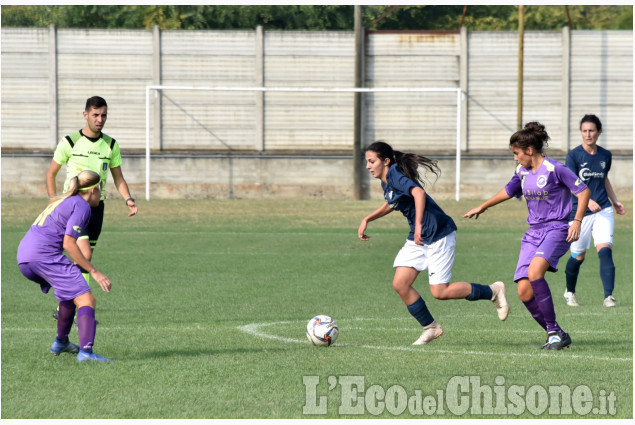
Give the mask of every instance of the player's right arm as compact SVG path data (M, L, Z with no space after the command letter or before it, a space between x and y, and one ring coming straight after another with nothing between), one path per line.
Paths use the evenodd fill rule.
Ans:
M466 218L473 218L478 219L479 215L485 212L487 209L507 200L513 198L507 192L507 188L502 188L498 193L478 207L472 209L466 213L463 217Z
M94 267L90 261L83 255L77 244L77 239L70 235L67 234L64 236L63 247L75 263L79 266L89 271L90 275L99 283L103 291L110 292L111 286L111 281Z
M369 240L369 236L365 235L365 232L367 228L368 222L373 221L386 215L393 211L392 210L386 201L380 207L370 214L363 219L358 229L358 236L360 240L365 241Z
M46 187L49 198L52 198L56 196L56 185L55 181L58 173L61 168L61 164L57 163L55 160L51 160L49 168L46 174Z

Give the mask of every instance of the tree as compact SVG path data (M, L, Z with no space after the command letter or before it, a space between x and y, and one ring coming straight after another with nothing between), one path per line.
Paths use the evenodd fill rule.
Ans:
M46 27L53 23L59 28L151 29L155 24L164 29L202 30L207 29L252 29L260 25L266 30L353 30L353 5L220 5L31 5L21 6L1 6L2 25L8 27ZM365 27L377 30L458 30L465 6L455 5L426 5L386 6L368 5L363 7L363 23ZM633 29L632 5L604 6L572 5L568 7L573 29ZM516 30L518 23L518 7L511 5L468 5L463 25L470 30ZM558 30L568 23L565 6L530 5L525 7L525 30Z

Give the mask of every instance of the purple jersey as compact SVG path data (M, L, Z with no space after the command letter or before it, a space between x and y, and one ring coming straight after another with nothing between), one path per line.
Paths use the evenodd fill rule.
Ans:
M567 222L572 208L571 193L578 194L588 187L568 168L564 164L545 156L543 162L536 172L518 165L514 175L505 188L508 195L517 198L524 196L527 202L528 212L527 222L532 225L556 221L561 222Z
M63 254L63 242L65 235L70 235L76 239L85 234L91 213L90 205L80 195L74 195L51 204L39 215L22 240L18 248L17 259L18 263L57 261Z

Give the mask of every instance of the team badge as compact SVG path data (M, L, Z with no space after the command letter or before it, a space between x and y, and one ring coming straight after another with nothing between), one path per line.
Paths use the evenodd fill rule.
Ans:
M547 182L547 176L543 175L542 175L538 177L536 184L539 188L542 188L546 186Z
M606 165L605 161L600 161L600 165L603 170L604 170Z

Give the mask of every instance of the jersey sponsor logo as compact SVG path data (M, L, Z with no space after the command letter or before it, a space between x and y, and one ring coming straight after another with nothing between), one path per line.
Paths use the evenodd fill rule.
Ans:
M592 172L590 169L586 168L582 168L579 173L579 178L583 181L587 181L592 178L604 178L605 176L606 175L602 172Z
M539 188L542 188L546 186L547 182L547 176L543 175L542 175L538 177L536 184Z
M96 151L87 151L87 154L92 155L99 155L97 156L101 155L101 153Z

